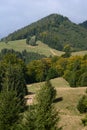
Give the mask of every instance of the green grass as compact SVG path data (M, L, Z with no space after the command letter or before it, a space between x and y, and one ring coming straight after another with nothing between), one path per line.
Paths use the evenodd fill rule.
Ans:
M77 52L73 52L72 55L74 56L79 55L83 55L87 54L87 51L81 51Z
M57 97L55 98L60 98L61 96L63 100L59 102L56 102L55 105L56 108L59 112L60 116L60 123L59 121L60 126L63 126L63 130L83 130L84 127L83 126L81 122L82 117L83 119L83 115L81 115L77 109L77 105L79 100L85 92L86 91L86 87L71 88L67 82L62 78L56 78L51 80L52 85L56 88L57 92ZM30 92L32 92L37 93L41 86L42 84L43 86L44 82L39 82L41 83L36 83L28 85L28 88Z
M26 39L21 40L10 41L6 44L5 42L0 42L0 51L5 48L10 49L14 49L14 50L22 52L24 50L28 51L29 52L35 52L41 54L43 54L48 57L51 56L57 55L58 56L62 56L60 55L64 54L64 52L56 50L51 48L47 45L39 41L37 41L37 46L30 46L26 44ZM72 55L83 55L87 54L87 51L82 51L78 52L73 52Z
M67 87L65 88L70 87L67 81L66 81L62 78L54 78L56 79L52 79L50 80L52 84L55 88L61 87L61 88L65 87ZM42 85L44 85L45 82L39 82L41 83L36 83L28 85L27 84L28 89L30 92L34 92L34 93L38 91Z
M25 50L29 52L36 52L37 53L46 55L48 57L49 56L58 55L59 56L63 54L63 52L55 50L56 49L52 49L47 45L39 41L37 41L37 46L30 46L26 44L26 39L22 40L9 41L7 44L4 42L0 42L0 51L5 48L9 49L13 49L17 51L21 51L20 52L24 50Z

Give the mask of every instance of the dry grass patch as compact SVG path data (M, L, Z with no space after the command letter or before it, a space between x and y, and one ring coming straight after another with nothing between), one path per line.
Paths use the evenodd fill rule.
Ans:
M77 105L79 100L82 96L84 94L85 94L86 87L80 88L81 87L77 88L58 88L60 87L56 88L57 92L57 98L60 97L64 98L63 99L62 101L56 103L55 105L60 114L61 119L60 121L60 125L63 126L63 130L83 130L84 127L83 126L81 120L83 117L79 112L77 109Z
M57 96L56 99L60 99L58 98L63 99L55 103L55 106L58 111L59 111L60 119L59 125L62 126L63 126L63 130L87 130L87 127L84 127L82 124L81 119L83 118L83 114L82 116L77 109L77 105L79 100L82 96L83 95L85 94L86 88L86 87L71 88L67 82L67 81L62 78L56 78L51 80L52 85L56 88L57 92ZM37 93L41 86L42 84L43 86L44 82L39 82L41 83L37 83L28 85L28 88L30 92Z

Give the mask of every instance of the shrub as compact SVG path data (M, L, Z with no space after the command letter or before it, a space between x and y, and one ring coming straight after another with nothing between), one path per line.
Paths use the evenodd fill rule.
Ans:
M83 95L83 96L79 101L78 106L77 104L77 108L80 112L81 113L86 113L87 111L87 95Z

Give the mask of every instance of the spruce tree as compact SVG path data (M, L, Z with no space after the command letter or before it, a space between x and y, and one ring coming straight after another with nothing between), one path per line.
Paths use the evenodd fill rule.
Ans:
M22 73L17 73L20 72L20 68L17 66L13 66L9 64L8 68L4 70L6 70L6 71L4 75L4 78L2 80L2 90L0 94L0 129L3 130L15 130L19 129L18 127L20 116L20 114L24 108L24 101L23 101L25 93L24 92L25 89L23 89L24 85L24 81L23 78Z
M21 122L21 130L36 130L36 122L35 124L36 120L36 113L35 106L33 104L31 107L30 105L28 109L26 113L25 111L24 117L24 121Z
M56 94L56 91L49 81L47 81L44 86L42 86L37 96L37 100L36 115L36 130L58 130L57 123L59 119L58 114L55 110L54 105L53 107L53 102L55 98Z
M16 90L18 98L19 97L22 101L24 98L24 97L27 93L27 87L26 86L24 77L22 69L19 65L14 65L16 66L9 64L8 65L6 69L5 67L5 71L4 76L2 80L2 88L8 90L8 91L11 90Z
M35 105L31 104L33 105L29 106L29 108L26 114L25 115L25 121L24 125L22 122L22 126L21 129L24 130L61 130L61 128L58 128L58 124L59 118L58 113L55 109L53 103L54 100L56 95L56 91L49 81L47 81L41 88L38 92L38 95L37 93L36 98L37 104Z
M12 90L6 91L4 88L0 94L0 129L3 130L13 130L18 124L20 116L19 115L20 113L22 108L21 107L23 106L21 106L19 98L18 99L16 91Z

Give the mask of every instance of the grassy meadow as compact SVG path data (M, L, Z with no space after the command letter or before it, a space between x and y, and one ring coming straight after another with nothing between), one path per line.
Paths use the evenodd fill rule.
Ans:
M60 97L61 101L57 102L57 100L56 101L55 106L58 111L59 111L60 119L59 125L62 126L63 126L63 130L87 130L87 128L82 125L81 119L82 119L84 115L81 115L77 109L77 105L79 100L82 96L84 93L85 95L86 87L71 88L67 82L62 78L54 78L56 79L52 79L51 82L53 86L54 86L57 91L57 95L56 99L58 99L59 99ZM36 83L28 85L28 88L29 92L34 93L34 98L35 96L35 95L43 84L45 83L43 82L39 83ZM31 93L30 98L32 98L33 93L32 95Z
M51 48L47 45L39 41L38 40L36 44L38 45L36 46L31 46L26 44L26 39L23 40L21 40L9 41L8 43L2 42L0 42L0 51L5 48L10 49L14 49L16 51L20 51L20 52L24 50L28 51L29 52L36 52L37 53L46 55L47 57L55 55L61 56L63 53L64 52L58 51L56 50Z
M86 54L87 54L87 50L85 51L74 52L73 51L72 56L78 55L82 55L82 56Z
M5 48L10 49L15 49L13 50L18 51L23 52L21 51L25 50L29 52L35 52L41 54L43 54L48 57L51 56L55 56L55 55L60 56L65 53L61 51L59 51L55 49L50 48L49 46L45 44L40 41L37 41L37 46L31 46L26 44L26 39L24 39L22 40L9 41L8 43L2 42L0 42L0 51ZM83 55L87 54L87 51L81 51L77 52L73 52L72 54L73 56L78 55Z

